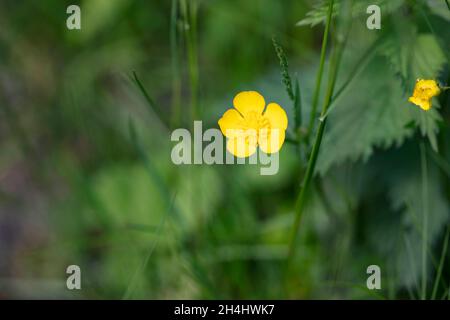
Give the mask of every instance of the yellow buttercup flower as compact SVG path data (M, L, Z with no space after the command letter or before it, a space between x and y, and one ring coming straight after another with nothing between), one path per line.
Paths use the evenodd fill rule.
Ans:
M275 153L279 151L285 140L285 131L288 125L288 119L286 113L281 106L276 103L269 103L265 109L265 98L256 91L244 91L236 95L233 101L234 109L227 110L219 120L218 123L223 134L228 138L227 145L227 150L237 157L248 157L255 153L258 145L264 153Z
M432 97L439 95L440 91L441 91L437 82L434 80L417 79L417 81L414 89L413 94L408 100L408 101L413 103L418 106L425 111L431 109L431 101Z

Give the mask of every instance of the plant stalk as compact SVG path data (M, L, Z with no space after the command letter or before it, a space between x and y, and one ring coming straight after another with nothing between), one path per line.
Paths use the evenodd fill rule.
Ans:
M187 52L190 87L190 93L191 97L190 101L191 115L191 121L194 121L198 116L198 101L199 79L198 63L197 42L197 17L198 5L196 0L187 1L185 0L181 0L181 7L184 18L184 23Z
M341 58L344 41L338 38L337 44L333 50L333 52L330 64L330 70L326 94L321 113L321 120L318 128L310 157L308 163L304 179L295 206L295 219L292 230L289 244L289 248L287 262L288 267L294 256L294 251L303 212L306 202L311 181L313 177L316 164L327 120L328 119L323 117L326 113L331 103L335 86L338 71L339 67L339 63ZM331 1L330 6L334 3ZM327 24L331 23L327 20Z
M450 226L447 226L447 230L445 236L440 260L436 276L435 282L433 287L431 299L433 300L437 297L436 296L439 284L442 274L443 266L445 262L445 257L446 259L448 245L450 233Z
M319 68L316 79L312 105L309 122L308 131L308 135L312 135L311 134L314 128L314 121L316 118L317 107L321 84L322 79L326 53L329 31L331 23L334 3L334 0L330 0L330 2L328 10L326 23L322 43L320 59Z
M422 241L422 282L421 299L424 300L426 299L427 287L427 255L428 233L428 212L429 208L428 203L428 172L427 165L426 148L423 140L420 144L421 161L422 179L422 199L423 221L422 229L423 234Z
M180 104L181 100L181 84L180 61L180 54L178 48L178 0L172 0L172 2L170 28L171 55L172 63L172 111L171 124L174 129L180 125L181 115L181 108Z

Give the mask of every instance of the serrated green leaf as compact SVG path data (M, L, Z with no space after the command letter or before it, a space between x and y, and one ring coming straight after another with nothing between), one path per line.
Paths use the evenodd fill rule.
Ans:
M318 24L323 23L325 23L327 15L329 3L329 1L325 0L318 2L308 13L307 13L305 18L301 20L296 23L296 26L304 26L309 25L313 27ZM339 4L340 6L340 1L336 1L336 2L333 9L333 17L337 15Z
M403 1L401 0L360 0L352 2L352 17L355 18L359 16L365 15L369 16L366 12L368 5L376 5L380 6L381 10L384 14L394 11L402 5ZM313 27L321 23L325 23L328 9L329 1L323 0L315 4L313 8L306 15L306 17L297 22L296 26L309 26ZM337 15L342 5L343 0L337 0L334 5L333 12L333 18Z
M325 134L317 166L318 171L323 174L333 165L347 161L366 160L372 155L374 148L388 148L394 145L400 145L414 133L414 128L418 127L423 135L427 136L433 146L436 147L436 135L438 131L438 122L441 118L438 112L434 108L426 112L408 102L407 98L403 96L399 81L393 77L389 77L386 60L378 56L370 65L353 83L345 95L337 104L329 116L329 126Z
M367 224L368 228L367 234L370 236L372 244L389 259L395 263L398 285L411 287L418 286L422 267L420 261L422 247L423 215L425 207L423 195L423 177L421 171L421 167L419 146L414 143L410 143L400 150L393 150L374 159L375 166L374 174L385 187L388 196L388 200L392 211L381 212L375 217L371 217ZM428 160L427 173L427 186L426 199L428 215L427 219L428 249L430 251L441 234L448 220L450 212L449 205L443 190L439 174L435 167ZM427 261L432 265L429 255ZM396 168L396 170L388 170L388 168ZM428 270L434 270L431 266Z
M401 35L396 34L389 35L381 49L382 54L386 56L393 72L400 79L405 94L410 94L414 85L414 80L418 78L432 79L436 79L438 74L446 60L443 52L435 38L432 34L417 34L413 32L406 33L401 31Z

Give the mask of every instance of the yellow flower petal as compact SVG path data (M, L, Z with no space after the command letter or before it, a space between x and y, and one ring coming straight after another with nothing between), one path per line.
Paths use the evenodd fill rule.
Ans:
M242 135L237 137L228 139L227 144L227 150L232 154L237 157L242 158L248 157L252 155L256 152L257 146L257 140L256 135Z
M435 80L432 80L418 79L415 86L413 96L418 97L424 99L429 99L439 94L440 92L439 86Z
M221 130L224 136L231 138L236 136L237 135L236 130L244 130L245 127L242 116L234 109L228 109L219 120L218 123Z
M431 107L431 99L439 94L441 90L440 89L438 84L435 80L417 79L412 96L407 100L410 102L415 104L424 110L429 110Z
M269 154L278 152L281 148L284 142L285 138L285 130L275 128L270 130L266 129L261 129L259 134L258 141L259 146L262 151Z
M431 108L431 104L430 100L426 99L421 99L413 96L408 99L409 102L413 103L418 106L422 109L426 111L430 109Z
M286 130L288 125L288 119L286 113L282 107L275 103L270 103L267 107L265 112L264 113L264 117L269 120L271 128L276 128L284 130Z
M264 109L265 105L265 101L262 95L255 91L243 91L236 95L233 101L234 106L244 117L251 112L254 112L261 115Z
M249 157L255 153L259 143L262 151L268 153L275 153L279 151L283 144L285 139L285 131L288 126L288 119L286 113L281 106L275 103L270 103L263 114L265 105L265 101L262 95L255 91L244 91L236 95L233 101L235 109L227 110L218 122L222 133L228 138L227 145L227 150L237 157Z

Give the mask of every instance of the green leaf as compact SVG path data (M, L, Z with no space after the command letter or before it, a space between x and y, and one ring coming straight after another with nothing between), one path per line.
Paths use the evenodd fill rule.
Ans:
M423 192L423 177L421 171L420 155L419 146L415 143L410 143L399 150L394 150L381 154L374 158L373 177L377 177L378 181L387 193L389 203L391 210L374 210L379 212L370 216L367 222L367 233L373 246L389 260L395 262L398 285L411 287L420 286L419 278L422 271L421 260L422 251L423 214L425 207ZM438 261L434 256L434 262L430 255L433 246L440 237L449 218L450 210L449 204L446 198L438 170L428 158L426 199L428 216L427 231L428 237L427 249L429 270L434 270ZM389 170L394 167L397 170Z
M329 116L328 128L325 134L317 166L318 171L323 174L332 166L347 161L366 160L372 155L374 148L388 148L394 145L398 146L402 144L406 138L411 137L414 132L414 127L418 127L423 135L428 137L433 148L437 148L436 137L438 129L438 123L441 118L435 108L425 112L416 106L408 102L407 98L403 96L399 81L394 77L389 76L386 60L381 57L376 57L366 70L359 75L338 102Z
M403 1L401 0L361 0L352 2L352 17L354 18L365 15L368 17L369 16L366 11L369 5L376 5L380 6L382 14L386 14L396 10L402 5ZM306 15L306 17L297 22L296 26L309 26L313 27L321 23L325 23L327 16L328 7L329 1L325 0L317 2L312 9ZM337 0L334 5L333 12L333 18L337 15L340 10L342 6L342 0Z
M301 20L296 23L296 26L303 26L310 25L312 28L316 25L321 23L325 23L327 16L329 1L323 0L314 5L313 9L307 13L305 18ZM333 13L333 17L335 17L338 11L338 7L340 6L340 1L336 1L334 5Z
M442 118L435 108L427 112L424 112L419 109L415 109L414 115L420 129L422 136L428 137L431 146L435 152L438 152L437 135L439 131L439 124L442 120Z
M400 80L405 94L409 94L413 88L415 79L419 78L430 79L436 79L446 60L445 56L435 38L432 34L416 34L416 32L410 32L408 33L402 32L397 34L393 33L388 36L381 50L382 54L388 59L391 69Z

